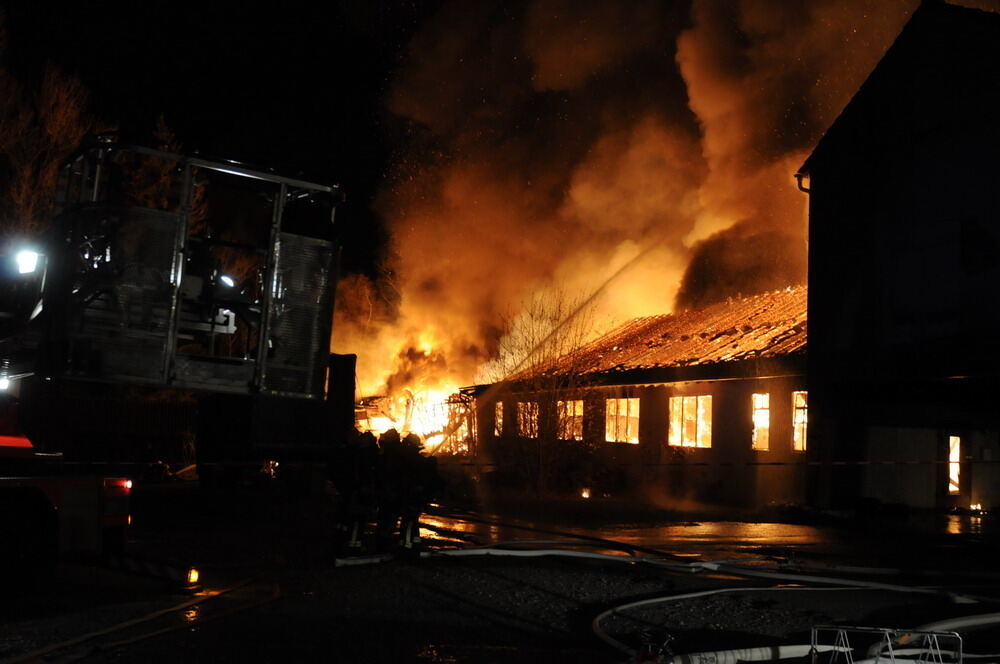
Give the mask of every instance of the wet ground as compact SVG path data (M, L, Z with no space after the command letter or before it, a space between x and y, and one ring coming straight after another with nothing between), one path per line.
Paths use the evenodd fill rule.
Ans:
M730 573L669 569L628 558L663 551L671 564L721 560L760 570L816 574L915 587L934 586L983 598L1000 596L1000 579L994 576L996 545L990 517L932 515L876 520L814 518L812 523L755 522L651 513L630 516L620 503L569 505L564 509L518 504L491 515L438 508L424 518L427 549L445 551L479 544L530 552L542 548L616 555L618 560L554 557L398 557L372 565L337 567L330 526L332 514L328 500L289 496L265 486L237 492L209 493L185 484L136 489L134 555L177 566L194 565L202 570L203 594L185 596L163 581L85 565L62 565L54 582L0 605L0 662L22 661L24 655L62 644L27 661L181 661L506 662L614 662L626 657L594 636L590 622L605 610L632 601L695 591L771 586L780 581L742 578ZM602 627L624 644L639 645L643 631L672 634L678 652L807 641L810 625L827 622L914 626L947 616L1000 610L992 604L959 604L932 588L920 593L868 589L852 591L726 593L640 607L607 618ZM980 648L990 648L994 639L979 634Z

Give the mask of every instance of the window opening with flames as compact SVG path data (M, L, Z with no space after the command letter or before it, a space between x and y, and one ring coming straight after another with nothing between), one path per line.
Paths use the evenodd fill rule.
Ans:
M769 436L770 420L769 397L769 393L754 393L752 396L752 422L753 426L752 435L752 449L760 451L767 451L769 448Z
M538 438L539 402L517 402L517 419L518 435L527 438Z
M503 434L503 401L499 401L494 404L494 436L500 438Z
M961 474L961 438L958 436L949 436L948 479L948 493L952 495L956 495L960 493L961 488L960 484Z
M808 404L806 391L794 391L792 394L793 418L793 451L806 451L807 443Z
M606 442L620 442L634 444L639 444L639 398L612 398L606 400Z
M708 395L672 397L668 400L670 413L668 443L672 446L710 448L712 432L712 397Z
M571 400L563 401L561 400L557 402L558 425L558 437L562 440L570 440L583 441L583 422L584 404L583 400Z

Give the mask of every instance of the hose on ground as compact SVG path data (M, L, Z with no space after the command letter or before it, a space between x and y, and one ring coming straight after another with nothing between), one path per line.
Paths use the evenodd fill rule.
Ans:
M488 548L476 548L420 552L422 558L443 556L458 557L489 556L504 556L530 558L548 556L553 556L592 559L617 562L632 563L645 559L624 555L577 551L562 549L531 549L525 550Z
M630 656L634 656L637 652L633 648L609 635L600 624L606 619L621 612L640 607L680 600L715 595L724 593L770 591L828 591L851 590L865 590L865 587L844 587L822 588L800 587L769 587L741 588L737 587L700 591L646 599L628 603L606 610L595 617L591 622L592 629L596 636L610 646ZM675 656L675 661L679 661Z
M760 570L740 566L707 562L690 563L691 567L720 572L737 576L778 580L783 581L837 585L847 585L898 592L940 595L944 594L957 603L977 603L983 599L963 594L943 592L939 589L915 586L910 586L836 577L808 575Z
M809 644L796 644L792 645L773 646L715 651L700 652L673 656L669 661L670 664L702 664L707 661L716 664L736 664L740 662L763 661L769 661L794 658L803 658L813 653L839 651L843 652L850 649L841 646L827 645L817 645L815 648Z

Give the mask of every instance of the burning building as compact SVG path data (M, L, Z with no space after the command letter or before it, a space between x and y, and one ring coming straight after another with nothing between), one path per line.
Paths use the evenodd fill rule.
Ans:
M808 396L805 382L806 288L796 287L672 314L638 318L565 355L523 371L504 382L468 388L464 391L475 398L480 455L494 461L505 479L549 490L584 493L640 488L670 500L740 506L803 501L807 449Z
M1000 364L996 336L1000 315L993 304L1000 289L1000 164L996 158L1000 150L1000 15L939 2L924 2L802 167L798 178L809 195L809 307L810 327L809 384L813 414L811 441L827 463L823 482L816 486L818 502L851 503L861 498L925 508L998 504L1000 472L993 462L1000 457L1000 418L996 404L1000 383Z
M1000 497L1000 419L995 402L1000 386L995 309L989 305L1000 288L1000 203L996 191L1000 129L995 116L1000 100L1000 15L929 0L923 3L798 172L799 187L809 195L809 287L710 305L696 311L637 319L574 352L504 383L469 389L478 398L478 438L501 465L517 459L540 486L546 484L546 450L589 444L603 468L619 468L628 479L676 498L747 506L786 501L843 506L880 503L918 508L992 508ZM807 299L811 331L808 358L805 351Z
M340 343L375 347L359 368L363 393L387 393L399 403L391 422L411 422L419 399L443 401L455 385L479 384L439 410L465 422L468 434L435 418L426 430L450 441L446 447L492 461L515 482L583 491L600 471L681 497L740 505L802 500L825 505L872 500L921 507L991 505L1000 425L993 403L999 377L989 303L1000 281L997 199L998 15L934 1L838 2L693 2L683 15L657 15L662 35L617 49L637 11L601 18L602 3L529 3L561 11L533 11L521 22L456 6L430 23L393 88L391 108L411 128L412 152L382 199L394 237L387 277L351 290ZM601 337L494 377L482 372L525 321L523 303L559 289L592 300L599 316L627 324ZM524 48L561 40L528 40L518 29L548 22L607 34L609 50L596 63L550 57L570 50ZM503 94L485 94L483 80L502 81ZM805 355L806 299L813 333ZM644 78L619 90L626 70ZM800 195L790 175L816 147L799 172ZM807 280L806 289L773 290ZM768 450L759 440L766 419ZM808 235L802 207L809 200Z

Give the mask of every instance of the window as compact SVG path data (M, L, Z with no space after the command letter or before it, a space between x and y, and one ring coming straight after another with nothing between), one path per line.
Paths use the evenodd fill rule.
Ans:
M957 436L949 436L948 477L948 494L955 495L960 493L961 450L961 439Z
M807 395L807 391L793 391L792 396L793 418L793 450L798 451L805 451L807 443L807 426L808 420Z
M752 449L756 450L765 451L769 450L769 394L765 393L754 393L752 396L752 422L753 426L752 435Z
M557 401L558 423L558 437L563 440L583 440L583 400Z
M712 406L712 397L708 395L694 396L672 397L668 400L670 414L668 443L673 446L711 448Z
M518 434L523 437L532 438L538 438L538 424L539 406L538 402L517 402L517 422Z
M638 434L639 422L639 398L618 398L606 400L606 442L620 442L638 444L639 440Z
M494 411L494 435L500 438L503 434L503 402L499 401L495 403Z

